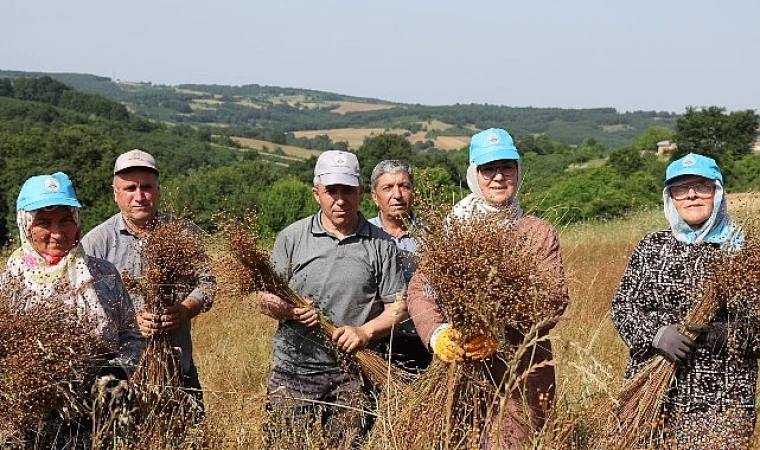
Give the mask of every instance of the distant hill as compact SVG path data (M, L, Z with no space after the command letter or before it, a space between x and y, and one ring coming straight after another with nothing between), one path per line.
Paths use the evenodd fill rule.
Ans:
M122 103L140 116L159 121L215 128L212 133L266 140L281 144L291 144L292 137L310 135L319 130L331 138L337 134L331 130L352 129L393 130L404 135L419 148L446 148L466 141L474 131L491 127L505 127L518 138L543 135L554 141L577 145L590 140L601 143L609 149L627 146L648 127L657 126L672 128L678 115L669 112L641 111L620 113L614 108L577 109L514 107L483 104L459 104L443 106L429 106L417 104L404 104L314 90L253 84L241 86L186 84L175 86L155 85L149 82L126 82L88 74L27 72L0 70L0 77L31 77L48 76L84 92L99 94ZM349 147L357 148L353 141Z

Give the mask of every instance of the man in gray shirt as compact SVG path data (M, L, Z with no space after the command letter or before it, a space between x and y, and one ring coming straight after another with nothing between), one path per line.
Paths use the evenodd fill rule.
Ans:
M350 353L388 335L406 316L404 297L405 286L395 245L383 231L368 223L358 210L363 191L358 162L354 154L340 151L326 151L319 157L315 169L313 196L322 209L314 215L291 224L278 235L274 245L271 261L274 267L302 297L309 299L338 328L329 339L323 338L317 328L319 318L315 309L294 307L273 294L260 292L260 302L265 313L280 321L273 339L274 354L272 370L267 384L269 410L288 419L281 427L270 427L268 439L279 439L275 433L298 434L291 425L319 421L331 448L356 448L367 429L366 418L362 412L369 406L368 392L358 374L343 369L337 358L338 352Z
M159 173L154 158L144 151L134 149L119 156L115 163L113 185L114 199L121 211L93 229L83 237L82 243L86 253L109 261L121 272L137 277L142 275L141 250L146 236L153 230L155 224L177 219L157 209L160 201ZM183 384L202 406L201 386L192 355L191 319L200 313L210 309L213 302L214 275L208 272L201 276L200 284L189 288L190 292L179 293L176 303L159 314L152 314L145 311L144 299L137 295L133 298L137 315L137 320L141 333L147 337L155 333L168 332L172 333L174 344L181 349L180 359L183 375ZM199 230L191 221L184 221L189 230L198 234Z
M421 229L412 212L415 197L414 178L411 167L405 162L398 160L383 160L376 165L371 175L371 194L374 202L379 210L378 216L368 221L389 234L395 243L402 259L402 269L405 281L408 284L416 268L415 255L417 242L413 233ZM393 362L408 371L418 372L427 368L432 359L432 355L417 334L413 321L409 317L394 332L392 338L387 344Z

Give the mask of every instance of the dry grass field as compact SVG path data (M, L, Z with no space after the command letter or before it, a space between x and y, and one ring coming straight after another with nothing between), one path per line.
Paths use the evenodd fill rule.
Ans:
M338 107L330 111L341 115L352 112L357 112L374 111L394 108L396 105L382 104L376 104L355 102L345 101L340 101L336 102L330 102L339 105Z
M638 213L627 219L604 223L575 225L560 229L563 258L571 300L565 315L553 332L558 381L557 410L564 417L586 407L594 400L608 393L613 394L619 389L627 352L609 320L609 307L632 250L644 234L667 226L660 209ZM224 449L260 448L263 413L265 379L271 355L270 337L276 325L274 321L258 313L252 298L228 298L221 296L211 311L198 317L193 326L196 357L205 391L209 425L216 431L215 440ZM760 211L760 199L753 195L744 194L731 197L731 211L740 216Z
M328 135L333 142L344 141L348 142L349 147L355 149L359 148L364 142L365 138L370 138L385 133L403 134L408 131L404 129L392 129L388 130L381 128L343 128L339 129L296 131L294 133L295 137L300 137L313 138L319 135Z
M399 128L393 129L371 128L344 128L338 129L299 131L294 132L295 137L303 137L312 138L318 135L328 135L333 142L342 141L348 142L350 148L355 149L359 148L363 143L366 138L370 138L385 133L390 133L402 135L409 132L408 130ZM470 144L470 136L440 136L432 139L436 148L444 150L457 150ZM419 132L406 137L412 143L428 140L425 136L425 132ZM450 125L441 128L441 129L450 128ZM445 125L441 122L438 123Z
M260 150L266 147L269 154L276 148L281 148L286 156L290 156L299 159L307 159L312 156L318 156L321 152L317 150L313 150L299 147L285 145L281 145L266 141L248 138L238 137L230 137L235 141L242 145L253 149Z

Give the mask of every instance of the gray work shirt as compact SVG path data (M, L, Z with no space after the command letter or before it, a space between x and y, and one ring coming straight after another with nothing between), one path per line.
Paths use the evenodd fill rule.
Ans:
M411 279L416 269L416 260L417 240L407 231L400 237L396 237L388 233L390 237L395 243L402 261L402 269L404 278L407 285ZM401 323L399 327L395 332L406 335L418 336L411 317ZM369 219L369 222L387 232L384 227L379 213L376 217ZM419 222L412 216L410 225L416 229L420 228Z
M337 326L360 326L380 315L384 309L384 303L392 303L406 291L396 248L389 235L371 224L360 215L356 231L341 240L322 226L320 210L314 215L298 221L284 229L276 239L271 257L272 264L294 290L304 297L312 299L316 307L325 314ZM341 371L331 346L325 344L325 339L317 328L307 328L295 321L287 320L280 323L273 339L274 349L273 364L275 368L291 373L303 375Z
M126 273L138 277L142 275L141 250L144 241L128 227L121 214L119 212L94 228L81 239L86 254L111 261L121 273ZM191 321L187 321L172 333L174 344L181 349L181 362L185 376L198 377L192 357ZM213 302L213 289L215 282L214 276L209 272L202 275L199 285L194 287L188 295L200 300L204 311L209 310ZM138 312L145 310L144 299L139 295L133 295L135 308ZM157 221L164 222L171 220L178 220L168 214L159 212L157 216ZM196 233L200 232L196 225L189 221L185 221L189 229Z

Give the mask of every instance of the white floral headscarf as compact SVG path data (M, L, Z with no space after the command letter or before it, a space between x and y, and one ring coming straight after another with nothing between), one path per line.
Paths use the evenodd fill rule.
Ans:
M76 308L80 317L86 317L94 323L98 332L103 331L107 318L93 285L94 280L87 266L86 256L79 240L80 226L78 208L69 207L77 226L77 235L76 244L65 256L57 258L38 252L31 242L31 226L38 210L28 211L22 209L17 211L17 223L22 245L12 253L7 262L7 271L24 286L26 306L58 300L69 306Z

